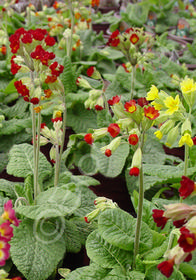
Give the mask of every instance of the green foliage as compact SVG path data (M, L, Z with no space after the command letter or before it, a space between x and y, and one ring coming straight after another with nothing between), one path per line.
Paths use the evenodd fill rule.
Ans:
M70 57L66 56L65 56L63 64L64 68L63 72L61 76L61 79L64 87L65 93L66 94L72 92L74 92L76 89L76 83L75 74L73 70Z
M27 280L44 280L50 276L55 269L60 260L62 259L65 253L66 249L65 238L64 240L62 232L58 232L58 229L55 224L49 221L44 221L40 226L32 220L28 219L23 219L23 220L19 227L14 229L14 236L11 242L11 256L14 263L20 272L21 271Z

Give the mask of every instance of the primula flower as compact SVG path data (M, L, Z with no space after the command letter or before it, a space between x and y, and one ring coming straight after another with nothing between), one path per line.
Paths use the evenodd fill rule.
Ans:
M87 74L90 78L92 76L95 70L95 68L96 67L92 66L88 68L87 70Z
M100 0L91 0L91 6L94 7L98 7L99 5Z
M130 177L131 176L135 176L135 177L139 176L140 170L138 167L132 167L129 172Z
M139 40L139 36L135 33L134 33L130 36L130 40L132 44L136 44Z
M53 46L56 42L54 38L48 35L47 38L46 36L44 40L47 46Z
M174 112L178 111L180 103L179 95L178 94L175 98L175 99L171 96L167 97L165 101L164 100L165 106L169 109L166 112L166 114L172 115Z
M155 107L149 106L148 108L144 108L144 113L145 117L149 118L148 119L152 120L156 119L159 115L159 111L154 108Z
M196 145L196 136L192 138L194 146L195 145Z
M151 210L153 211L153 215L152 216L154 220L154 221L157 225L157 227L161 227L162 230L165 226L168 220L168 218L164 217L164 210L156 209Z
M120 132L120 128L118 124L114 123L110 124L108 127L108 131L113 138L117 136Z
M30 99L30 102L35 105L39 104L39 100L40 102L39 98L35 97L34 97Z
M110 149L106 149L105 151L105 155L108 157L110 157L112 155L112 151Z
M181 187L179 189L179 195L184 199L188 197L190 195L195 191L196 191L196 185L194 181L185 176L182 176L182 180L180 181Z
M62 121L62 117L54 117L56 118L52 118L51 121L54 123L60 121Z
M182 145L186 144L190 147L194 146L192 145L194 144L190 134L189 133L185 133L181 138L181 140L180 138L178 145L179 143L179 147L184 146Z
M118 36L119 36L120 33L119 30L117 30L113 32L110 37L107 43L108 47L109 46L117 47L120 43L120 40Z
M5 222L0 225L0 236L1 236L7 239L7 241L10 241L13 236L13 229L10 225L10 223L11 222L7 221Z
M191 94L191 93L196 91L196 84L193 79L187 78L185 78L180 84L181 90L183 94Z
M149 103L145 97L142 97L137 100L137 104L141 107L145 107L144 106L149 104Z
M16 226L19 226L20 221L16 218L15 211L13 208L12 202L13 201L9 200L4 204L4 212L1 217L5 220L9 221L11 223Z
M127 67L125 63L123 63L122 66L128 74L129 72L130 74L130 72Z
M196 246L196 239L195 234L191 233L186 227L182 227L180 230L181 234L180 239L179 237L178 242L180 247L183 248L184 252L190 252L194 250L195 250Z
M159 130L154 133L156 137L160 140L162 139L163 135L161 131Z
M152 85L149 92L147 94L147 98L145 98L149 101L152 100L156 100L154 99L159 98L158 91L158 90L156 86Z
M173 221L173 225L177 228L181 228L187 221L185 217L184 219L178 220Z
M138 143L139 139L139 138L137 134L133 134L129 135L129 136L128 140L131 145L136 145Z
M164 261L160 263L157 267L161 273L167 277L168 278L170 277L173 272L174 260L175 259L169 259L171 260Z
M115 104L118 104L120 101L121 97L116 95L117 96L115 96L111 99L108 100L108 104L112 106Z
M7 49L5 45L4 45L0 48L0 52L4 55L6 55Z
M127 102L126 102L124 106L125 110L130 113L131 113L135 112L137 108L136 105L136 101L135 100L131 100Z
M90 133L89 133L85 135L84 138L85 142L91 145L94 141L93 135Z
M9 250L4 249L0 249L0 266L4 266L6 262L6 261L9 257Z
M96 111L100 111L104 109L103 107L97 104L94 106L94 107Z

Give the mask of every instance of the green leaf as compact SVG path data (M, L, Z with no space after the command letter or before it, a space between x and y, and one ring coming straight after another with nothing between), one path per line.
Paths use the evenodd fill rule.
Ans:
M134 270L129 273L130 280L144 280L145 278L145 274L142 273L138 271L134 271Z
M25 144L14 145L11 149L10 152L9 157L9 161L7 166L7 170L8 174L13 175L17 177L26 177L29 175L33 175L34 173L33 154L33 146L25 143ZM49 163L44 155L40 152L39 155L39 178L43 179L50 175L52 171L52 167L50 163Z
M0 179L0 191L4 192L6 196L8 196L10 198L15 199L16 197L15 190L14 192L14 187L15 183L4 179Z
M96 225L93 223L86 223L82 217L82 219L80 218L74 218L70 220L72 221L70 222L73 222L77 228L80 233L80 241L82 245L85 245L86 240L89 234L94 230L95 230Z
M71 271L72 270L64 268L60 268L59 267L58 272L62 277L66 278L67 276Z
M65 241L62 235L62 232L58 232L55 224L45 221L41 224L41 228L36 227L34 221L28 219L24 219L18 228L14 228L14 236L11 241L11 250L10 250L12 259L18 270L24 275L27 280L45 280L50 276L57 266L59 262L63 257L65 252Z
M0 172L2 172L5 168L8 162L8 157L7 153L0 153Z
M132 251L134 246L135 237L136 219L126 212L120 209L108 209L103 212L99 217L98 222L98 230L101 236L108 242L115 246L128 251ZM152 246L152 237L151 232L148 226L144 223L142 223L140 242L140 252L148 249L149 250Z
M69 274L65 279L68 280L85 280L100 279L104 279L103 277L107 274L109 270L101 267L96 264L90 264L89 266L85 266L80 268L78 268Z
M72 67L71 60L69 56L65 56L63 64L64 68L63 73L61 75L61 79L65 90L65 94L72 92L76 90L76 83L75 76L74 76Z
M25 216L31 219L40 220L38 219L46 218L63 216L70 215L79 207L80 203L80 197L70 191L64 189L59 187L53 187L46 191L42 192L37 196L36 201L37 204L32 206L20 206L16 208L16 212Z
M102 238L97 230L96 230L90 234L87 239L86 245L87 253L88 257L94 262L100 266L104 268L112 268L116 265L120 265L122 268L131 263L132 256L131 256L130 252L125 251L112 245Z
M66 246L66 252L70 252L77 253L80 251L81 247L81 243L80 232L77 227L73 222L68 220L64 220L65 224L65 228L64 235Z
M115 268L110 271L106 277L104 277L104 280L127 280L129 279L128 276L125 275L125 270L123 271L121 267L117 266Z
M31 119L29 118L25 119L14 119L8 120L3 122L3 126L0 130L0 135L6 135L15 134L22 131L24 128L28 128L31 127Z

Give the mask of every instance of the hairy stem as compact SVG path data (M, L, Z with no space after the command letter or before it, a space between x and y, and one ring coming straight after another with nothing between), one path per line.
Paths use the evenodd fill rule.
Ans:
M132 70L131 75L132 73L131 78L131 99L133 99L134 94L135 80L135 66L132 66Z

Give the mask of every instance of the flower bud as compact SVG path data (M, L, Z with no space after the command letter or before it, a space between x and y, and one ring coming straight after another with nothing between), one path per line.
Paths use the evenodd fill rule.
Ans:
M92 78L95 79L99 79L97 80L101 79L101 76L97 69L93 66L92 66L88 68L87 71L87 75Z
M89 91L89 97L93 100L97 99L98 98L102 95L102 91L101 90L93 89Z
M100 129L95 129L93 133L93 138L96 140L100 139L107 135L108 131L108 128L98 128Z
M52 146L49 153L51 162L55 163L56 161L56 150L54 146Z
M142 152L140 147L138 147L133 156L132 161L131 168L136 167L140 169L141 168L142 158Z
M188 220L188 219L190 215L193 211L192 207L186 204L182 203L173 203L175 204L164 205L165 210L166 209L164 213L164 217L168 218L169 219L176 220L180 220L184 219Z
M181 134L184 135L185 133L186 132L190 134L191 134L192 130L191 127L191 123L188 117L184 122L181 127Z
M100 203L106 202L107 200L107 198L105 197L98 197L94 200L94 204L97 205Z
M192 233L196 234L196 216L193 216L186 224L186 228Z
M84 218L87 223L89 223L98 216L98 215L101 211L102 210L98 208L94 210L85 216Z
M166 142L165 144L167 145L165 146L172 147L176 141L179 134L179 128L178 128L179 126L178 125L176 126L169 131Z
M92 88L88 82L88 81L80 77L78 77L76 81L76 84L81 87L88 89L91 89Z
M115 138L108 144L108 145L101 148L101 151L105 153L106 156L109 156L109 151L106 150L110 150L111 152L111 156L119 146L121 142L121 138L120 136Z

